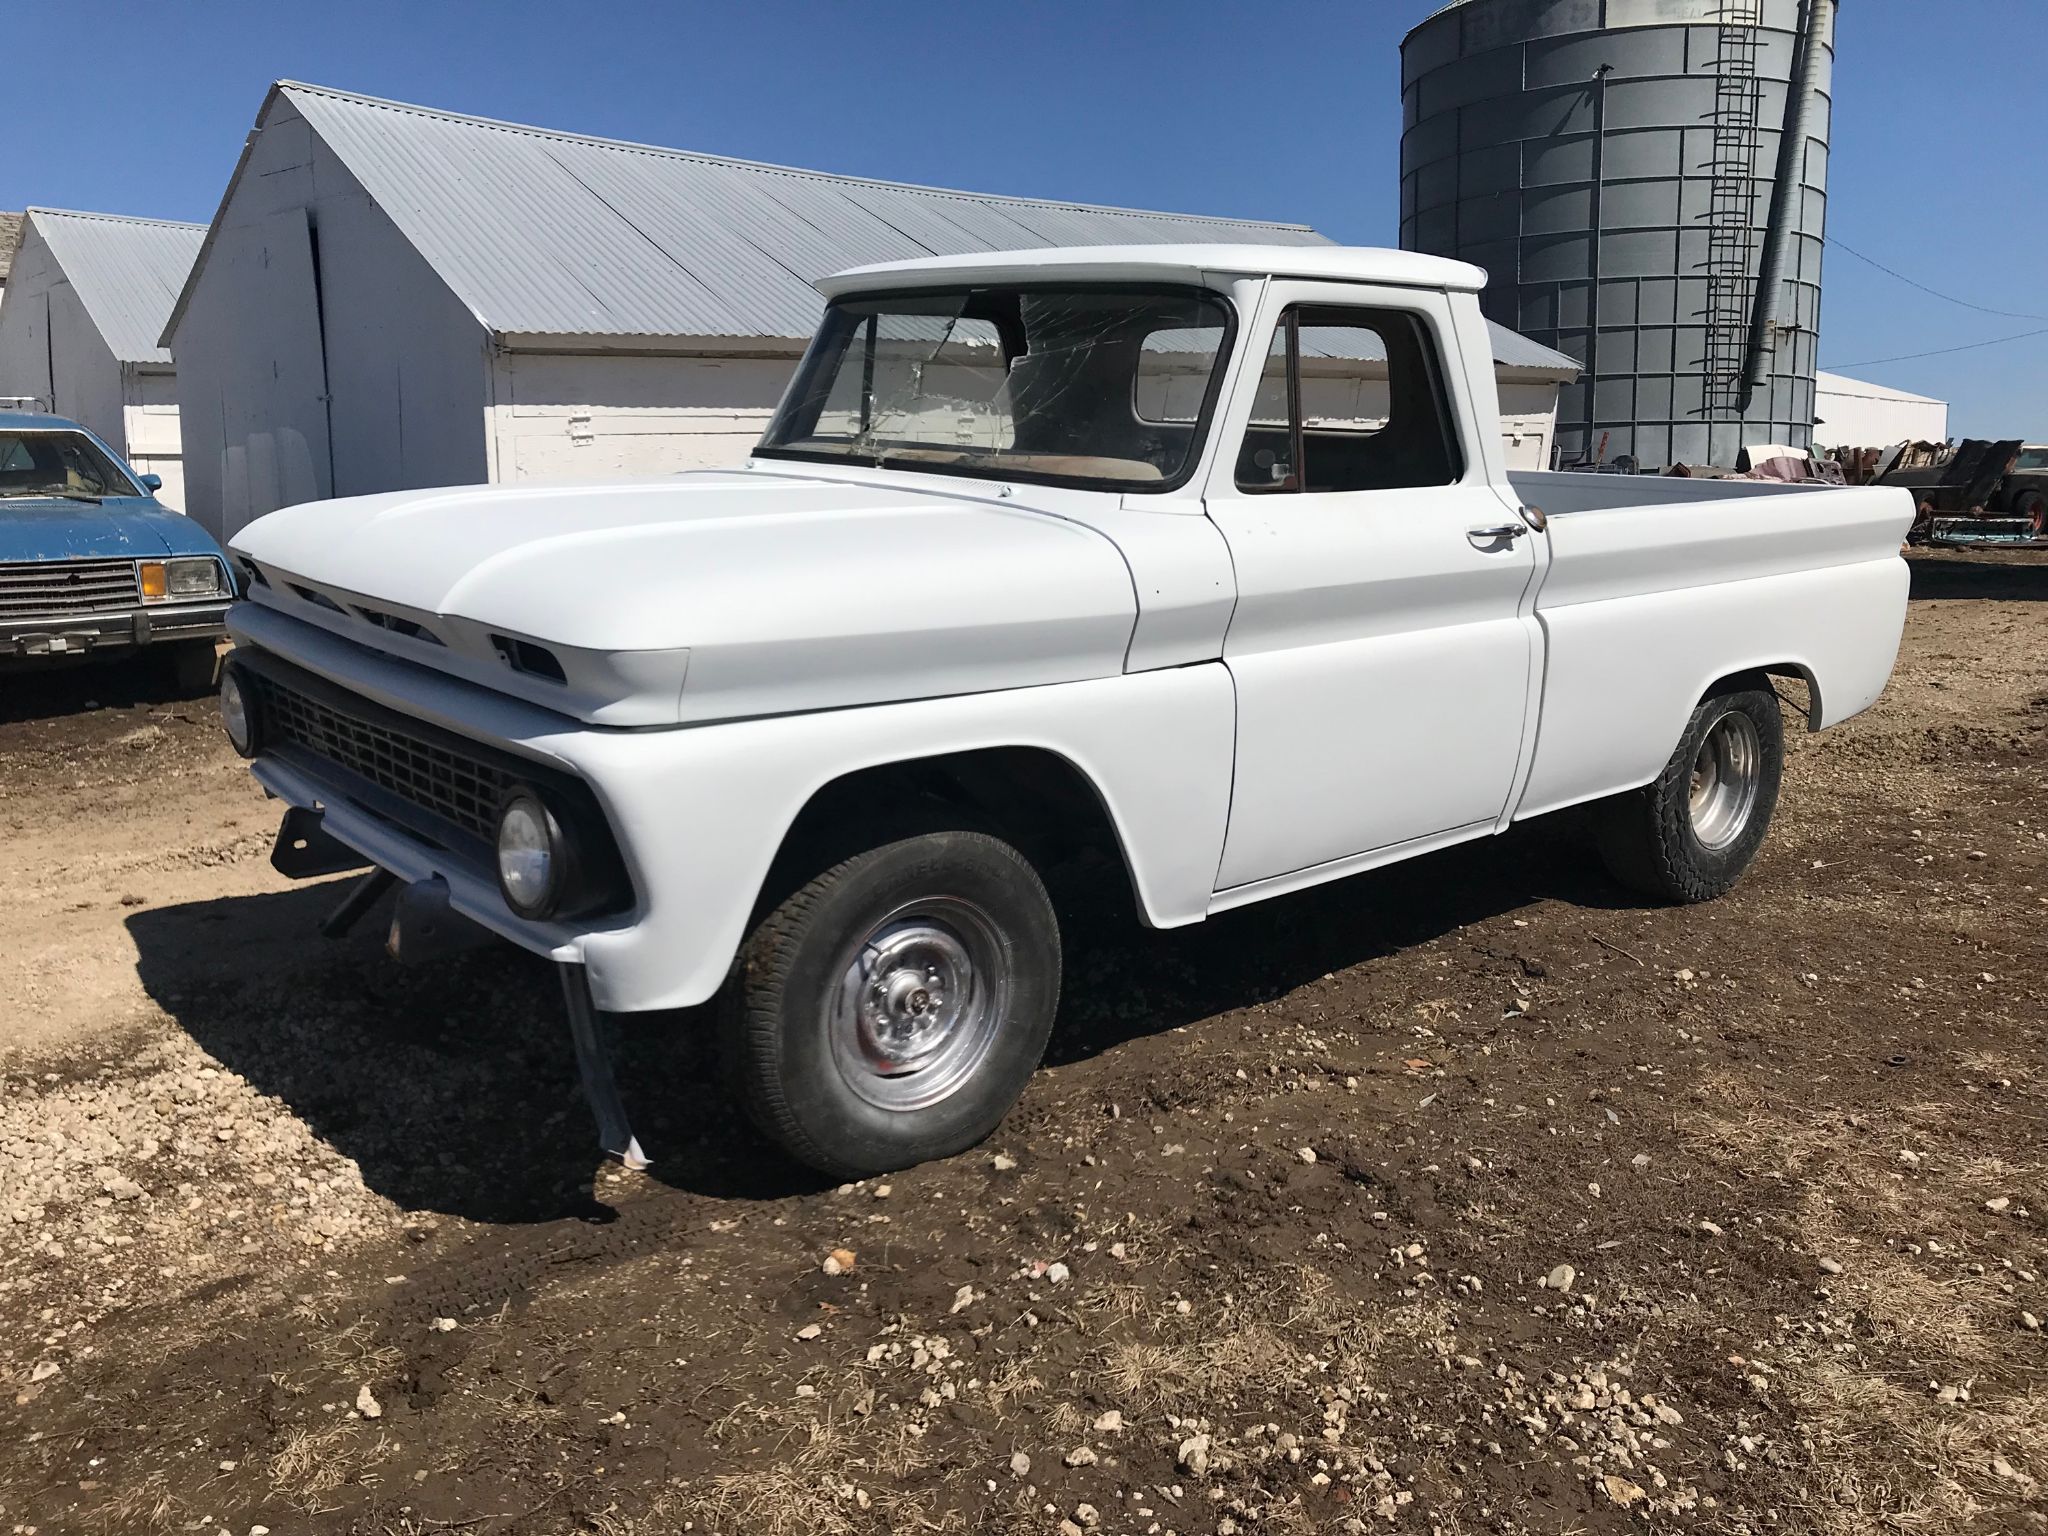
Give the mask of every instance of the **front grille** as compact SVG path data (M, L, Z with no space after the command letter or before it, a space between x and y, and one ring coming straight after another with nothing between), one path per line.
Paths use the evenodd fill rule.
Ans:
M36 562L0 563L0 619L30 619L43 617L88 616L138 607L141 597L135 563L117 558Z
M488 842L494 840L499 802L514 779L509 772L484 758L346 711L261 673L257 679L266 731L276 742L299 747Z

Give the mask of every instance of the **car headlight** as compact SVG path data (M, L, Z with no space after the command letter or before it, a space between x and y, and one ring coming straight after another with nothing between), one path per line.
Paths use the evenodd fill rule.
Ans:
M141 561L138 570L141 594L147 602L218 596L225 592L221 562L209 557L189 557L160 561Z
M217 596L224 590L222 579L223 572L221 563L209 557L170 560L166 563L168 592L172 598Z
M558 820L534 791L518 787L507 794L499 815L496 844L500 889L516 914L531 919L547 918L556 910L571 879L570 854Z
M223 667L219 693L219 706L224 729L236 751L245 758L254 758L261 749L258 707L252 691L242 675L242 669L232 664Z

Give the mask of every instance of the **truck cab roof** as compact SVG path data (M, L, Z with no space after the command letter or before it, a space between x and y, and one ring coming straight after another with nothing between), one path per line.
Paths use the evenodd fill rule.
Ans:
M1121 246L1059 247L929 257L853 268L818 280L817 288L829 298L851 292L955 282L1018 282L1055 276L1068 281L1151 281L1198 282L1208 275L1260 276L1379 284L1473 293L1484 287L1487 275L1481 268L1454 260L1393 249L1326 245L1290 246L1247 244L1160 244Z

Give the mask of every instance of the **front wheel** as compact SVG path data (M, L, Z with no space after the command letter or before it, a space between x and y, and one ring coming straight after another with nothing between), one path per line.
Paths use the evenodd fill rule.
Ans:
M1694 711L1674 753L1659 777L1646 787L1614 797L1601 807L1600 850L1611 873L1624 884L1646 894L1681 903L1703 902L1727 892L1751 863L1766 834L1779 791L1784 757L1783 726L1777 694L1760 678L1753 685L1709 695Z
M763 917L747 941L724 1000L724 1039L729 1071L762 1131L797 1159L838 1179L864 1177L959 1152L988 1136L1019 1097L1043 1053L1058 1002L1061 959L1057 919L1038 874L1014 847L985 833L951 829L902 838L849 857L803 885Z

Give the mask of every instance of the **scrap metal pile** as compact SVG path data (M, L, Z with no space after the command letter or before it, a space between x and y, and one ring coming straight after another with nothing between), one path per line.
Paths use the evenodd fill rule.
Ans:
M1957 443L1913 442L1883 448L1840 448L1833 451L1848 484L1898 486L1914 493L1919 514L1909 537L1912 542L1934 544L2048 544L2048 446L2019 441L1967 439Z

